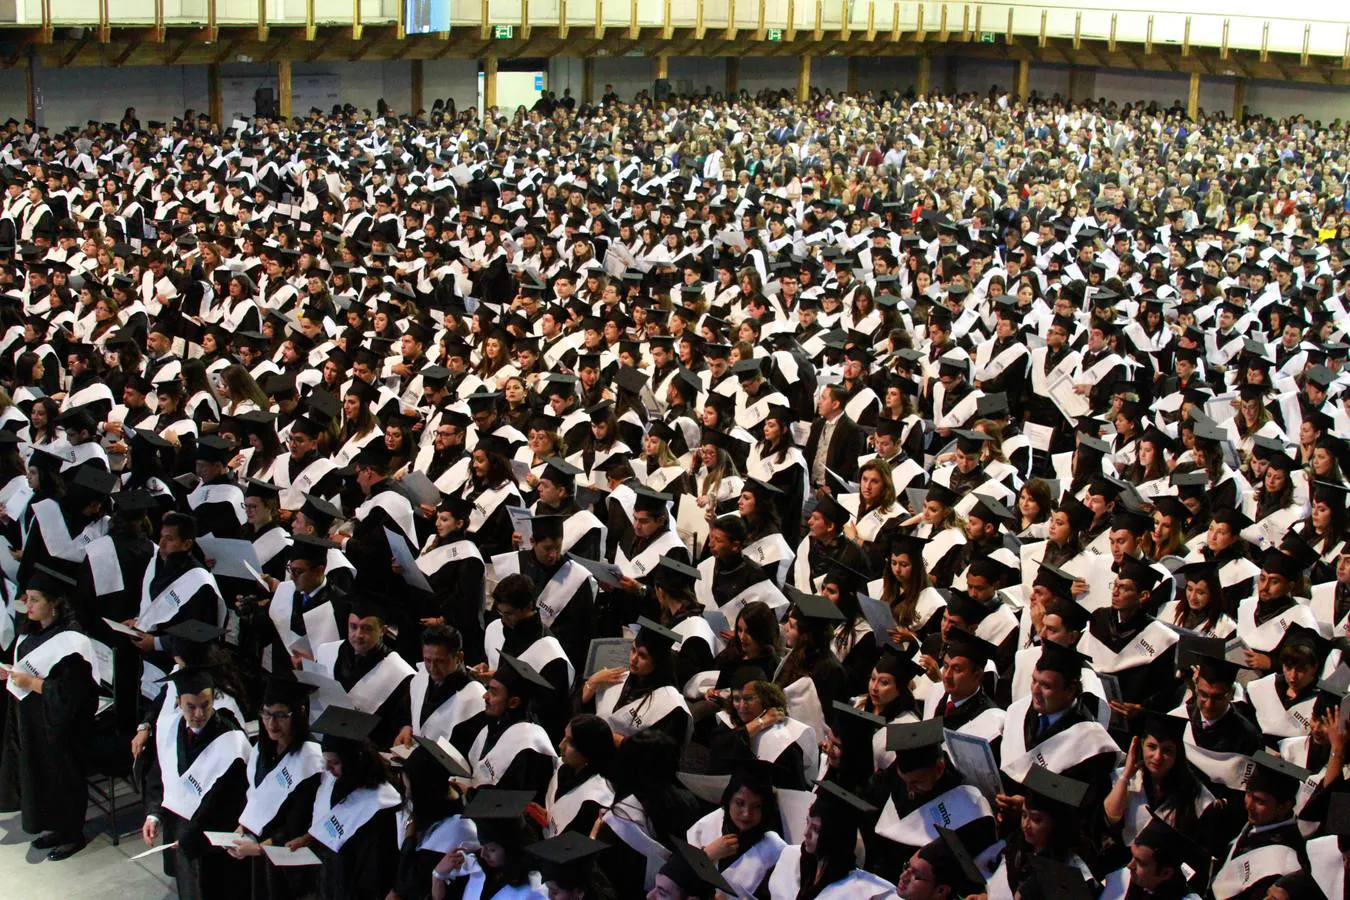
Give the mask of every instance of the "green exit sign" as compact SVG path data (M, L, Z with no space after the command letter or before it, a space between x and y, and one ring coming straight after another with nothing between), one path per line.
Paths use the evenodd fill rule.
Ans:
M985 31L980 33L980 43L995 43L996 35L994 32Z
M514 27L511 25L495 25L493 33L494 39L505 40L509 40L513 38Z
M767 41L774 42L781 42L782 38L782 29L771 28L767 29L766 36Z

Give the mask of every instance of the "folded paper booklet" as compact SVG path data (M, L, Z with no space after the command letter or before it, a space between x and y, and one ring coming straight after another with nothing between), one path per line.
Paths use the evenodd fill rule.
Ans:
M283 867L304 866L316 866L321 864L319 857L306 846L293 851L281 846L264 845L262 849L269 862L274 865Z
M629 652L634 640L630 638L596 638L591 641L586 662L585 675L587 679L601 669L620 667L626 668L629 664Z

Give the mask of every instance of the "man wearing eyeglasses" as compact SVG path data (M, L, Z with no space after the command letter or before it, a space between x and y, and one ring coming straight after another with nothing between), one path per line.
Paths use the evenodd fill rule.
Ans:
M287 567L288 580L278 584L266 609L280 646L273 642L273 671L284 669L276 655L283 649L289 655L293 665L298 669L301 659L313 657L313 647L341 640L347 619L349 603L346 593L327 582L326 573L329 550L335 546L325 539L296 533L291 550L291 559Z

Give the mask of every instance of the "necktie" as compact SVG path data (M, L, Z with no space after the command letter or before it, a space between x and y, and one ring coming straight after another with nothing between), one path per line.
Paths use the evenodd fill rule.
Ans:
M301 596L302 604L302 609L306 609L310 606L311 596L308 592L302 592Z
M1038 715L1038 721L1036 731L1036 735L1039 736L1045 732L1049 725L1048 716L1041 714L1043 715Z
M945 705L944 710L944 717L953 715L956 709L956 705L953 700L948 700Z

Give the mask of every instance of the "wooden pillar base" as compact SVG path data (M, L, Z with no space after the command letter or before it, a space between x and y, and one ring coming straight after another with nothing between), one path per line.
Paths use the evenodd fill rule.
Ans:
M292 63L288 58L278 61L278 107L280 118L289 119L292 115Z

